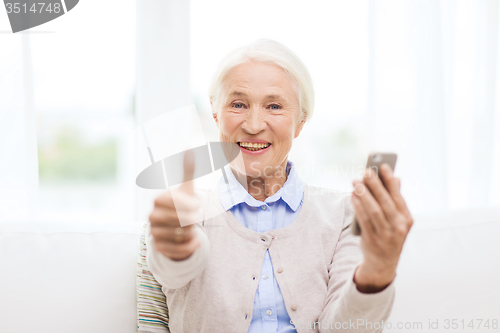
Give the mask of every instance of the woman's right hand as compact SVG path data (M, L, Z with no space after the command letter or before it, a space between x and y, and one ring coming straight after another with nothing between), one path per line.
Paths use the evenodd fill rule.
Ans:
M186 152L184 158L184 181L178 189L168 191L156 198L154 202L154 208L149 217L151 224L151 228L150 232L153 237L156 249L167 257L173 260L181 260L189 258L201 244L200 238L196 232L194 223L200 222L201 207L201 203L195 195L193 186L194 162L194 155L190 152Z

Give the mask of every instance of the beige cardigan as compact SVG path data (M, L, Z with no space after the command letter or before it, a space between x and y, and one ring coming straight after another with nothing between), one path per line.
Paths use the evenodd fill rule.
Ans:
M359 236L353 236L348 227L353 217L353 209L350 199L350 194L304 184L304 199L302 208L294 222L289 226L263 233L259 233L246 228L236 220L230 211L223 211L216 189L198 192L207 216L215 216L198 225L197 231L202 240L202 245L185 261L172 261L155 249L149 225L146 232L147 263L156 280L162 285L162 291L166 296L170 317L169 329L172 333L195 332L247 332L252 318L254 299L266 250L268 249L287 311L298 332L380 332L390 313L395 295L394 281L380 293L366 294L358 291L353 281L353 272L363 257L359 245Z

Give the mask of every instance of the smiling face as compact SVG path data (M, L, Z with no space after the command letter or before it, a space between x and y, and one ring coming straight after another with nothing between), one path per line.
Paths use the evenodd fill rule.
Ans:
M279 171L286 166L287 157L292 145L292 140L299 135L304 123L300 110L299 100L292 81L282 68L278 66L254 61L250 61L232 68L224 82L219 104L220 110L214 116L220 131L220 141L236 143L240 146L242 153L246 175L252 177L268 177Z

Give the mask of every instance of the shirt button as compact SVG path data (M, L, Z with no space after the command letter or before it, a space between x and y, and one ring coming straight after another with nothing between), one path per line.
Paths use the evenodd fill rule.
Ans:
M263 275L263 279L265 280L269 277L267 275Z
M272 311L269 309L265 312L269 315L272 315Z
M263 209L261 210L265 210L268 208L264 205L260 207Z
M282 273L283 272L283 268L281 267L280 266L277 270L278 273Z
M293 304L295 305L292 305L291 309L294 311L298 310L297 309L297 305Z

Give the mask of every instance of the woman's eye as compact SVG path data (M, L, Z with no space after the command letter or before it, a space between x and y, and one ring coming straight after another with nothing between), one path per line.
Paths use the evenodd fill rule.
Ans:
M243 104L241 103L233 103L233 107L238 108L243 108Z
M271 106L270 104L270 108L274 110L277 110L281 108L281 106L276 104L272 104Z

